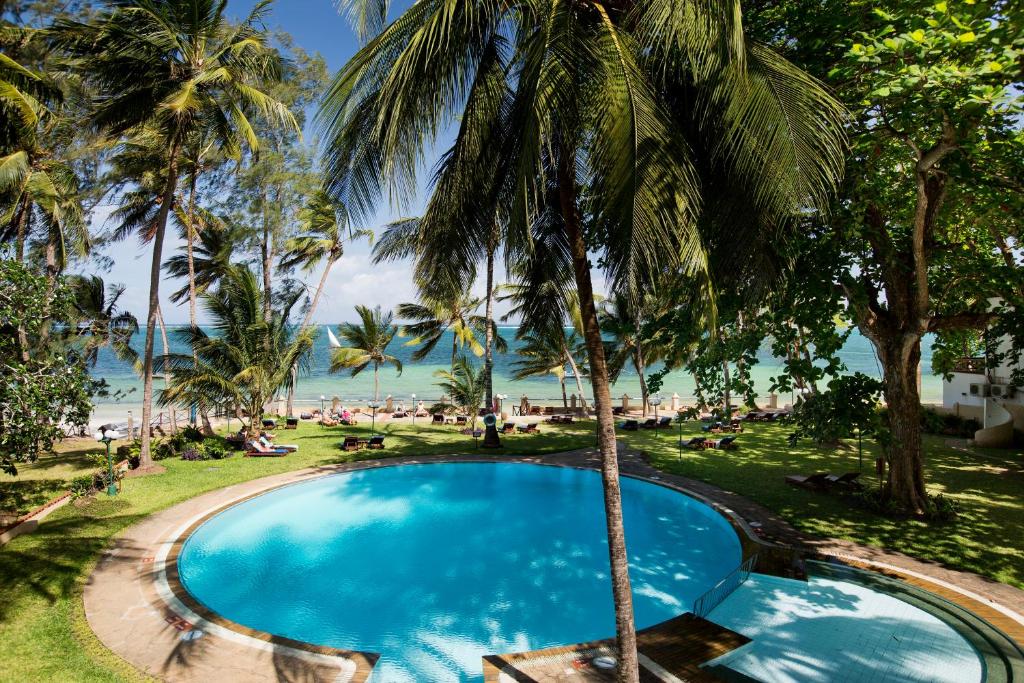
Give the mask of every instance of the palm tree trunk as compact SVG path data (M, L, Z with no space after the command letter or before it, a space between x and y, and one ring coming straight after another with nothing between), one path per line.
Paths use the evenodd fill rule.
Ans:
M378 376L379 366L376 362L374 365L374 401L375 403L379 401L379 381Z
M197 172L191 175L188 215L186 225L186 242L188 273L189 301L189 313L190 325L195 329L197 321L196 309L197 305L196 282L196 274L194 260L194 244L195 232L194 228L195 210L195 201L197 178Z
M48 339L51 327L50 310L50 303L56 290L56 284L58 273L58 269L56 259L56 247L52 234L47 242L45 252L46 274L45 272L46 284L46 295L43 312L43 322L40 328L40 335L41 341L44 345Z
M731 390L730 386L731 382L729 363L728 357L725 354L725 341L720 331L719 333L719 342L721 346L723 355L722 364L723 375L724 397L724 420L731 420Z
M563 400L563 409L567 411L569 407L566 386L565 378L563 373L559 378L560 383L561 387L561 391Z
M162 314L162 308L158 308L157 319L161 334L164 353L163 371L164 377L164 386L166 390L170 383L170 371L167 359L170 353L170 348L165 323ZM169 408L171 423L171 434L175 433L177 430L175 405L171 404Z
M570 244L586 344L588 351L590 371L598 422L598 440L602 461L602 476L613 596L615 608L617 647L619 655L618 680L623 683L639 683L639 674L636 635L624 529L616 443L610 393L610 387L602 339L593 294L589 260L577 203L575 180L575 159L563 149L558 162L558 179L561 210Z
M156 219L156 228L153 240L153 252L150 279L149 304L143 361L143 382L142 437L140 451L140 469L146 470L154 468L150 447L151 441L150 424L152 417L153 377L153 348L159 301L162 249L168 218L178 179L178 157L180 150L180 142L176 134L171 147L166 181L160 209Z
M327 279L335 260L333 254L328 257L327 263L323 271L313 298L303 320L302 329L306 328L310 325L312 317L320 299ZM288 388L287 397L287 404L286 415L293 418L294 412L294 397L297 385L298 371L297 364L291 368L291 382Z
M634 350L633 359L634 365L639 377L641 391L642 405L642 412L645 417L647 415L649 395L648 388L644 374L645 372L645 366L639 344Z
M261 266L264 291L263 312L265 322L269 323L272 317L272 257L270 240L272 232L268 213L269 199L265 189L263 193L262 230L262 237L260 246L261 252Z
M494 332L493 328L494 272L495 241L493 238L488 246L486 268L486 292L485 315L486 328L485 333L485 358L484 362L486 403L488 412L493 410L494 403L493 394L493 354Z
M574 375L577 391L583 411L586 411L586 401L579 368L573 355L568 346L563 343L563 351L566 355L567 361L571 368Z
M16 228L16 258L19 263L24 263L25 248L28 230L29 204L27 191L23 196L19 206L18 212L14 220ZM17 331L19 349L22 362L28 362L29 357L27 333L23 324L19 323Z

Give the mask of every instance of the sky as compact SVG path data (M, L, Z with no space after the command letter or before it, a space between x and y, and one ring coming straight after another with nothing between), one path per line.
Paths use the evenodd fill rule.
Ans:
M373 265L369 260L370 247L363 241L348 248L343 258L333 267L314 318L317 323L335 323L355 319L354 304L380 305L387 310L402 302L415 300L416 291L412 281L412 265L406 262ZM358 49L360 43L345 18L337 12L332 0L276 0L267 23L269 29L280 28L292 35L296 43L309 53L321 53L333 75ZM120 302L122 308L131 312L144 324L147 313L151 247L140 245L134 237L106 248L105 255L113 259L113 266L103 276L108 283L124 283L127 288ZM168 295L184 283L165 276L160 288L161 305L166 324L188 323L187 301L178 306L170 302ZM381 206L371 225L357 226L369 228L379 235L383 225L405 215L416 215L422 207L425 193L421 187L418 199L403 213L393 206ZM184 247L175 230L168 230L163 251L163 261ZM235 18L242 18L252 7L256 0L230 0L227 12ZM93 221L96 230L103 227L111 207L99 207ZM319 281L320 270L308 275L299 274L311 288ZM410 4L410 0L396 0L392 5L392 15L403 10ZM482 296L485 290L481 281L474 288L475 294ZM502 315L508 308L498 303L497 314ZM502 282L504 275L500 272L495 280ZM436 159L427 159L428 169ZM92 263L83 269L95 268ZM200 309L200 323L204 317Z

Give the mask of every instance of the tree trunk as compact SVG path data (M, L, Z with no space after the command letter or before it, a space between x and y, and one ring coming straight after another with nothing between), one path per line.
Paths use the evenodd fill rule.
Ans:
M197 324L197 316L196 311L197 301L195 277L194 252L194 244L195 232L194 228L195 216L195 199L197 179L197 173L193 173L191 177L188 216L186 227L186 242L188 273L189 301L189 314L190 324L194 329Z
M891 441L885 448L889 467L885 495L907 513L920 514L926 509L926 494L924 481L920 421L920 401L917 384L917 373L920 360L920 338L905 342L901 337L876 345L883 369L884 383L884 395L887 407Z
M379 366L375 362L374 369L374 401L376 404L379 400Z
M166 330L166 326L162 314L162 308L158 308L157 319L161 334L164 353L163 371L164 377L164 385L165 389L169 386L171 375L167 359L170 354L170 347ZM169 408L171 423L171 434L177 432L176 413L175 406L172 404Z
M171 146L166 182L160 209L156 219L156 228L153 239L153 253L150 278L149 302L143 360L143 389L142 434L140 453L140 470L152 469L153 463L150 447L151 440L150 425L152 416L153 374L153 350L159 304L159 289L163 240L178 178L178 157L180 149L180 143L176 136Z
M586 401L579 368L571 351L563 342L563 350L574 375L578 395L580 400L581 406L585 413L587 404Z
M486 292L485 315L486 326L485 335L485 355L484 362L486 402L488 411L492 411L494 406L493 391L493 345L494 341L493 318L493 286L494 270L495 240L492 239L488 247L486 263Z
M564 148L558 162L558 179L561 210L570 244L586 345L588 352L591 379L597 416L598 441L602 460L602 475L613 597L615 608L617 647L619 655L618 680L622 683L639 683L639 673L636 636L623 518L615 433L610 394L610 387L602 339L593 294L590 267L581 219L577 205L575 178L575 159Z
M635 368L638 374L639 378L641 392L642 406L642 412L645 417L647 415L649 396L649 392L645 376L645 366L639 345L634 350L633 359Z
M27 193L25 193L20 203L18 211L14 220L16 228L16 258L19 263L24 263L25 248L28 228L29 202ZM19 350L22 362L29 362L29 347L27 334L24 325L20 323L17 330Z
M310 325L312 317L320 299L327 279L332 267L336 260L334 254L328 255L328 261L324 269L310 305L303 320L302 329L306 328ZM297 386L298 372L297 364L291 368L291 382L288 388L287 397L287 406L286 413L287 417L294 417L294 398Z
M719 331L719 341L722 351L723 384L724 388L724 409L725 413L724 420L731 420L731 378L728 358L725 353L725 343L724 336Z
M568 411L569 406L565 378L563 373L559 378L560 383L563 402L563 410Z
M40 330L40 337L42 345L45 345L48 339L52 322L50 318L50 303L55 293L58 270L56 259L56 246L52 237L48 239L45 251L46 277L46 295L43 312L43 320Z

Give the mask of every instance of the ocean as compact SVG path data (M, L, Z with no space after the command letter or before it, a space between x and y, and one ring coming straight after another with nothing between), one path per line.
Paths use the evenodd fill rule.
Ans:
M405 344L410 340L396 337L388 352L402 360L404 368L400 376L391 365L380 369L381 399L391 394L395 401L411 405L413 393L428 405L441 395L434 372L449 368L452 336L448 334L424 361L413 361L411 356L415 348ZM296 395L296 406L305 407L319 406L321 394L329 401L335 396L348 405L372 400L373 374L369 369L353 378L348 372L334 374L328 373L330 352L325 325L321 325L308 371L300 374ZM92 376L105 379L113 390L124 394L119 398L98 398L92 422L123 421L130 409L137 419L141 412L142 382L130 365L119 360L107 349L102 349ZM508 395L508 401L517 403L524 394L532 403L549 404L562 403L559 382L554 376L512 380L519 343L515 339L516 326L502 326L499 331L509 343L508 353L495 354L494 377L494 393ZM850 373L858 371L873 377L880 377L880 367L870 342L854 330L839 354ZM758 354L758 363L751 369L761 401L766 402L771 377L781 372L781 364L765 345ZM922 402L941 403L942 379L931 374L931 342L926 339L922 349ZM673 393L677 393L683 405L694 401L694 383L691 376L681 370L667 374L661 392L668 406ZM616 403L624 393L636 399L641 394L637 376L628 365L612 389ZM188 348L178 340L173 327L168 327L172 353L188 353ZM133 337L132 346L141 353L145 334L141 331ZM567 393L576 393L576 383L570 378L567 382ZM787 394L779 397L779 405L792 402L794 397ZM156 353L163 353L159 335L156 342ZM155 390L161 388L164 382L158 378L155 382ZM584 382L589 401L590 386ZM154 415L161 409L154 407Z

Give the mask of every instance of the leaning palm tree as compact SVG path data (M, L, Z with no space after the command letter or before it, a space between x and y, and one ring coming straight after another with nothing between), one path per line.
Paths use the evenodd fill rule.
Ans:
M365 237L372 243L374 233L370 230L351 227L344 204L335 201L329 194L321 190L314 193L306 205L299 213L300 233L286 242L286 252L281 261L281 268L299 267L310 273L323 261L324 267L302 323L304 327L309 325L317 306L331 270L344 254L344 245Z
M138 330L138 323L134 315L119 308L119 300L127 288L122 284L106 285L100 276L75 276L70 279L69 284L74 297L75 325L69 332L81 341L83 361L90 365L96 366L100 349L109 347L120 360L134 364L138 359L138 355L129 342Z
M627 362L631 363L638 377L640 388L643 414L647 415L649 394L645 373L648 366L657 360L654 343L644 337L643 320L653 313L645 296L639 304L619 293L603 302L598 312L601 329L604 334L606 353L610 380L616 383Z
M556 325L550 325L536 332L527 333L521 337L522 345L516 350L520 358L513 363L513 379L520 380L532 377L552 375L557 378L560 384L564 408L569 409L566 385L567 367L573 367L578 382L581 363L576 359L582 357L585 351L582 341L576 333Z
M266 94L262 86L280 77L279 55L267 45L262 22L268 10L269 0L260 1L243 21L233 24L225 14L226 0L124 0L110 5L88 23L60 21L53 31L55 41L78 61L81 76L97 93L92 125L115 139L145 132L159 143L162 168L159 205L144 233L151 236L153 251L143 364L143 424L148 425L152 413L153 349L158 305L163 240L181 172L182 154L188 139L199 130L208 130L228 158L239 158L243 144L255 151L260 145L248 117L255 112L286 127L298 128L295 118L284 105ZM152 467L149 429L142 429L141 467Z
M467 356L461 355L456 361L450 370L439 369L433 374L441 380L436 384L451 401L451 405L458 410L471 417L471 429L475 429L480 406L485 401L486 387L484 368L475 368ZM444 404L438 404L431 407L431 413L443 412L451 407Z
M478 249L453 238L471 221L505 221L505 249L531 249L535 221L546 212L558 215L572 265L598 418L605 506L621 680L637 681L639 673L608 372L594 298L590 258L595 255L613 290L635 298L667 272L707 273L702 226L725 226L721 213L743 206L748 216L729 226L741 247L751 231L803 210L824 206L841 176L844 144L842 108L818 83L765 47L745 41L738 0L646 0L499 0L418 2L385 28L387 0L347 0L344 4L367 34L377 33L338 74L323 101L319 122L325 134L329 187L358 216L372 214L385 195L411 201L421 163L447 122L459 121L455 141L435 176L434 188L421 230L432 251L422 280L454 287L477 257ZM729 206L708 202L710 173L722 179L713 189L732 200Z
M241 417L249 417L249 430L259 429L266 403L287 383L292 365L302 362L312 348L314 335L307 329L295 330L288 322L287 310L276 311L268 323L263 316L263 292L252 270L240 267L233 270L216 289L203 295L202 300L213 329L212 335L197 327L183 328L176 333L191 349L191 354L171 355L167 360L173 372L168 388L160 392L159 400L162 405L195 405L204 410L223 405L232 406Z
M348 345L333 350L329 371L334 372L349 369L353 378L367 368L372 366L374 375L374 401L379 401L379 368L383 365L393 365L400 376L402 369L402 362L397 358L388 354L386 350L398 332L398 327L393 324L393 313L384 314L379 306L373 309L357 304L356 310L360 318L360 324L345 323L338 327L339 335Z

